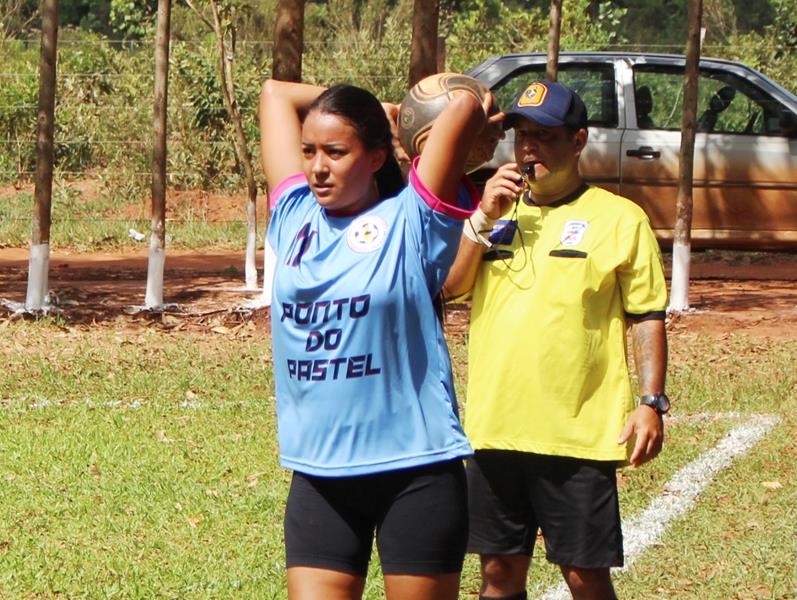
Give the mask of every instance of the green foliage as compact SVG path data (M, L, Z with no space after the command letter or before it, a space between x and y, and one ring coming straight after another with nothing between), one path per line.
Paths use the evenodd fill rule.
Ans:
M638 47L643 47L652 43L662 46L655 51L674 52L681 52L685 46L687 27L687 0L617 0L612 3L628 10L622 20L622 28L629 42Z
M59 4L59 19L62 27L77 28L87 32L97 33L115 38L136 39L143 37L151 31L157 7L157 0L61 0Z
M151 32L155 22L155 15L157 11L157 0L150 0L146 2L139 0L110 0L109 23L114 32L125 38L132 38L136 39L144 37Z
M547 51L550 17L548 3L532 7L504 3L497 0L469 0L463 3L461 12L454 14L446 33L450 71L464 71L492 55L518 52ZM560 51L601 50L626 41L621 32L620 23L627 9L600 4L597 11L593 10L591 0L573 0L563 5L560 44Z
M153 28L156 0L61 0L62 19L71 26L60 31L56 129L56 172L80 172L100 180L105 194L119 203L140 202L149 195L150 150L152 134ZM217 71L215 37L181 0L173 4L173 34L169 96L169 186L179 189L240 190L243 184L232 141L232 128L223 105ZM303 72L304 80L325 85L345 81L371 89L383 100L400 101L405 92L409 69L413 0L332 0L306 3ZM446 38L447 70L463 72L493 54L548 50L549 1L446 0L441 3L441 34ZM707 0L705 53L744 61L793 90L797 60L797 0L749 0L749 11L743 10L739 0ZM563 4L561 51L608 49L646 43L643 49L682 51L686 0L611 0L569 0ZM0 91L0 183L29 178L35 166L38 41L0 40L0 55L6 72ZM232 52L236 93L253 158L258 165L257 103L260 86L270 71L274 0L225 0L226 19L237 29L237 45ZM107 41L107 36L142 40L121 44ZM85 21L91 8L102 26ZM209 15L207 1L197 0L197 5ZM758 30L747 33L754 22Z
M27 33L30 25L35 18L38 10L38 0L0 0L0 44L3 40L13 38L24 37Z
M303 59L303 79L325 85L342 82L353 83L371 90L382 100L400 101L406 91L406 82L409 72L412 8L412 0L400 0L393 6L386 0L363 3L355 0L333 0L324 5L309 5L306 18L305 51Z
M0 44L0 63L6 74L0 87L0 182L17 180L22 172L31 172L35 167L35 146L36 108L38 100L37 61L38 55L37 48L24 42L15 40L7 40Z
M729 38L727 52L724 56L731 59L740 61L762 72L794 93L797 92L797 82L794 77L797 70L797 0L784 0L778 4L773 22L766 26L762 32L753 32L735 35Z

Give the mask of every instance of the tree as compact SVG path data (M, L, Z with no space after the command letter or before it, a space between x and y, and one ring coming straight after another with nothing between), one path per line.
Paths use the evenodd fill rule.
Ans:
M279 80L301 82L304 30L304 18L305 4L304 0L278 0L274 25L272 60L272 77ZM276 257L267 242L264 253L264 278L261 302L265 305L270 305L273 278L276 267Z
M302 60L304 35L304 14L305 4L304 0L278 0L276 10L276 16L274 24L272 58L272 77L277 80L300 82L302 78Z
M437 73L437 54L439 11L439 0L414 0L413 24L409 78L409 88L425 77Z
M562 7L562 0L551 0L550 13L550 25L549 40L548 57L546 71L546 78L550 81L557 81L560 38Z
M232 18L233 6L229 3L221 4L214 0L209 0L212 14L212 21L205 16L191 0L185 0L188 5L206 24L215 34L217 46L217 70L225 108L234 128L234 142L237 158L244 171L244 177L247 188L247 240L245 256L245 288L251 290L257 290L256 246L257 242L257 188L251 156L248 147L241 116L236 98L233 68L236 46L236 27Z
M29 264L28 282L25 308L30 311L46 310L49 304L49 293L48 276L54 146L53 148L58 19L58 0L42 0L41 6L42 22L40 60L37 138L36 178L34 192L34 209Z
M163 277L165 261L165 215L166 207L167 115L169 51L171 0L159 0L158 9L155 57L154 113L153 120L152 196L151 232L148 263L148 269L145 300L145 307L149 310L163 308Z
M33 0L0 0L0 40L7 38L11 38L25 34L27 29L36 19L39 15L37 3Z
M702 8L702 0L690 0L688 18L688 30L683 112L679 170L679 182L676 203L676 221L674 231L670 303L669 310L675 312L685 311L690 307L688 298L692 213L692 183L697 104Z

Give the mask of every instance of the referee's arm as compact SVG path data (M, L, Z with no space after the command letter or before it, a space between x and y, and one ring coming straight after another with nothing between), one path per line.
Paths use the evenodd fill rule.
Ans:
M650 319L631 320L630 324L636 371L639 383L640 395L657 394L664 393L667 362L667 342L664 318L648 318ZM664 439L663 418L658 412L645 405L640 405L630 416L618 440L621 445L633 435L637 436L629 462L636 468L655 458L661 451Z
M450 300L465 295L473 288L479 270L484 247L473 241L463 234L461 238L457 255L443 286L444 300ZM466 220L463 226L468 228L469 224Z
M473 288L479 271L482 255L488 244L486 237L496 220L505 213L523 190L521 177L516 162L503 164L486 183L479 208L474 215L463 223L464 228L457 255L443 287L444 299L451 299L465 295Z

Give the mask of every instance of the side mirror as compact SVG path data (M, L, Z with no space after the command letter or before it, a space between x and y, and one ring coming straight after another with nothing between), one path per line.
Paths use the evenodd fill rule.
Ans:
M779 121L779 126L785 136L791 138L797 138L797 114L785 109L781 111L781 115Z

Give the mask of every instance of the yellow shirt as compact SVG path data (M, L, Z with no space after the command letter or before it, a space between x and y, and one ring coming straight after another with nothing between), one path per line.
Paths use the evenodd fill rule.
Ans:
M625 316L662 315L666 305L666 287L660 251L645 213L631 201L594 186L574 199L549 207L517 203L517 232L510 212L495 224L490 239L501 241L485 254L473 293L469 348L469 369L465 426L473 447L479 449L504 449L598 460L626 460L627 448L616 441L634 406L626 359Z

